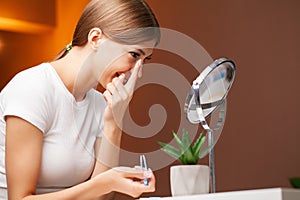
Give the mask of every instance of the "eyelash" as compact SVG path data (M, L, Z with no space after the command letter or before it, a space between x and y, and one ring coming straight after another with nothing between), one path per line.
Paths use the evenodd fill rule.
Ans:
M140 58L140 54L135 52L129 52L133 58L137 59L139 56ZM144 59L148 61L152 59L151 57L147 57Z
M139 54L135 52L129 52L133 58L136 58L140 57L140 54Z

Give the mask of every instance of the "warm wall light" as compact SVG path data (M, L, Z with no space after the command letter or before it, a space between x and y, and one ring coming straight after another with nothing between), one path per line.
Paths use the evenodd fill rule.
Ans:
M3 30L16 32L27 33L33 33L33 34L37 33L41 33L46 32L54 28L53 26L49 26L49 25L35 23L26 21L8 18L0 17L0 29Z
M2 39L0 37L0 54L3 48L4 48L4 44Z

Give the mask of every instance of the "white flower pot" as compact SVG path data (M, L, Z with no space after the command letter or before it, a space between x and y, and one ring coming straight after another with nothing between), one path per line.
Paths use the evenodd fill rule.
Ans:
M209 167L205 165L180 165L176 166L172 166L170 169L170 178L171 190L172 196L179 196L197 194L202 194L209 193Z

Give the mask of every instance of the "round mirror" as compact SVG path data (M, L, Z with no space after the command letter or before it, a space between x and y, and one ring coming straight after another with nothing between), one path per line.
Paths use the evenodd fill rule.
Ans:
M187 115L188 120L192 123L202 123L204 126L206 122L202 120L206 120L214 111L218 106L225 102L225 99L232 84L234 79L235 75L236 68L234 62L230 60L225 58L221 58L216 60L210 65L204 69L204 70L193 82L190 92L187 97L185 105L185 111Z

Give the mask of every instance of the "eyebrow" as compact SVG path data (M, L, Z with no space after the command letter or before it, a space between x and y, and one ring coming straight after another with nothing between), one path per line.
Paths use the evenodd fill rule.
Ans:
M141 49L137 49L137 51L138 51L143 55L145 55L145 52Z

